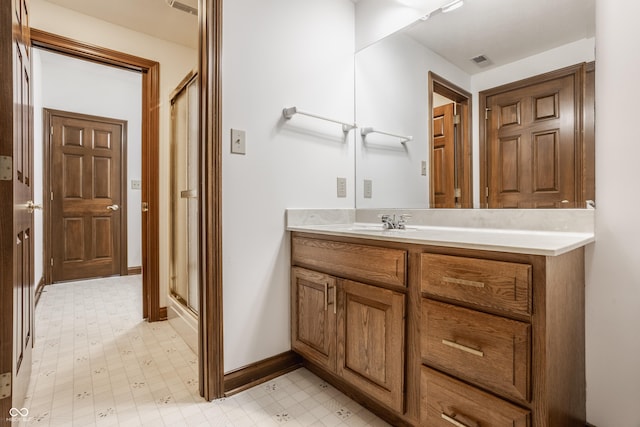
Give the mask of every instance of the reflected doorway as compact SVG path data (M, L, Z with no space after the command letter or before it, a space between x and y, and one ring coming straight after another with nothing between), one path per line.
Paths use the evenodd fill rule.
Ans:
M471 94L432 72L429 72L429 102L431 114L431 127L429 149L431 162L430 173L430 208L472 208L471 159Z

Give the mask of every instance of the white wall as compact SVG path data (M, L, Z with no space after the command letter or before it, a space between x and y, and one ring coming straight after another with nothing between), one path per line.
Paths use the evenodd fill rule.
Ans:
M458 68L405 34L396 33L356 53L356 120L359 126L372 127L386 132L413 136L412 140L400 145L398 138L372 133L363 138L358 134L356 138L356 207L361 208L424 208L429 206L429 166L425 177L421 175L421 161L429 162L428 148L430 127L428 97L428 72L432 71L466 90L470 90L470 76ZM372 181L372 198L364 198L364 179Z
M640 14L640 3L621 0L596 0L596 45L597 49L596 92L597 119L596 124L596 243L587 250L586 286L587 416L589 422L599 427L640 427L640 296L640 214L640 193L635 185L640 179L638 160L640 156L637 98L640 93L640 81L637 70L640 66L640 52L637 48L640 32L637 18Z
M160 248L160 306L166 306L169 278L169 192L169 126L170 122L169 95L189 71L197 67L197 52L193 49L168 42L63 8L43 0L32 0L30 18L32 27L99 46L127 53L160 62L160 128L159 169L160 200L159 213L160 232L159 236Z
M283 107L297 106L302 110L349 122L353 121L353 98L354 4L349 0L302 1L298 0L234 0L224 2L222 71L223 97L223 275L225 372L285 351L290 349L289 280L290 254L288 236L284 228L285 208L350 208L354 207L353 178L354 174L353 131L345 138L339 125L301 116L285 121L281 114ZM246 130L246 155L230 154L230 128ZM348 177L348 198L336 198L336 177Z
M128 267L141 267L141 212L139 208L141 201L141 190L131 190L130 181L141 179L141 109L142 81L140 73L97 64L34 48L34 54L39 70L34 79L34 90L37 94L34 98L34 121L41 130L34 133L34 146L39 150L40 164L43 144L43 133L41 129L43 122L43 108L93 115L127 121L126 159L127 169L127 226L128 238L127 245ZM41 168L34 171L35 182L42 183ZM37 195L41 202L42 190Z

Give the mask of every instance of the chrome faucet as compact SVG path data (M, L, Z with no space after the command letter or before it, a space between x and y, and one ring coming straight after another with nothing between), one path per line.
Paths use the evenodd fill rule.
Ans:
M412 216L407 214L400 214L398 220L395 214L391 215L387 214L380 215L381 221L382 219L383 228L388 230L397 229L405 229L407 221Z

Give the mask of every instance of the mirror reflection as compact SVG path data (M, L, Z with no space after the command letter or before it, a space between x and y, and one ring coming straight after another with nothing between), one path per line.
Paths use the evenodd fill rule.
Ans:
M465 0L463 5L447 13L438 9L389 36L358 51L355 56L356 76L356 121L361 128L373 128L383 133L356 134L356 208L424 208L428 207L581 208L594 199L594 103L593 86L595 68L594 1L571 0L509 3L499 0ZM406 142L384 133L412 137Z

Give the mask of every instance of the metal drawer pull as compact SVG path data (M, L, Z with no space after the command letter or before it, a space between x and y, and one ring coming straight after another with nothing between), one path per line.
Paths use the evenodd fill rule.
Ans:
M448 283L457 284L476 287L479 288L483 288L485 287L485 283L483 282L461 279L449 277L444 277L443 276L442 281Z
M457 343L449 340L443 339L442 344L458 349L477 356L481 357L485 356L483 352Z
M457 427L470 427L460 422L449 416L444 413L441 414L442 419L443 419L456 426Z

